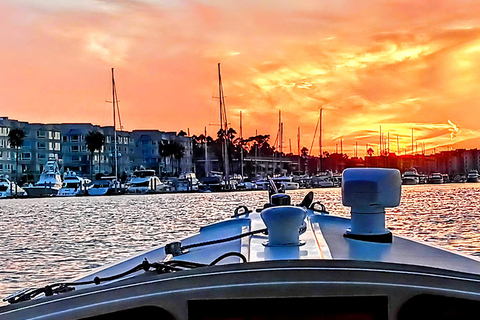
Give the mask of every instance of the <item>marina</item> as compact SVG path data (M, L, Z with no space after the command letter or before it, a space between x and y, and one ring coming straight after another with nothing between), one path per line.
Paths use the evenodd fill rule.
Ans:
M246 192L142 195L107 197L89 197L14 199L5 199L0 210L0 235L4 248L0 262L1 270L0 292L5 296L28 286L40 286L50 283L67 280L96 268L159 245L193 234L201 227L230 217L239 204L246 205L249 209L263 206L268 191ZM474 256L480 255L480 236L478 223L480 216L480 184L444 184L403 186L400 206L387 210L386 225L395 235L402 235ZM323 203L331 215L349 216L349 208L342 205L340 188L313 189L315 198ZM299 203L305 194L305 190L286 191L292 198L292 203Z

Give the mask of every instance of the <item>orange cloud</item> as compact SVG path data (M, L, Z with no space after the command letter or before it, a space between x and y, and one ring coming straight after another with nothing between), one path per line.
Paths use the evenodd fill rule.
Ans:
M282 111L285 139L296 140L297 130L301 128L303 146L310 147L318 117L319 107L324 109L322 137L325 150L334 151L341 137L345 146L352 146L356 143L379 145L379 126L392 137L399 137L400 149L411 148L411 129L415 128L415 140L433 147L447 146L477 148L480 128L477 120L480 97L478 88L480 60L480 5L474 2L426 1L266 1L259 2L227 1L111 1L93 0L78 2L20 0L0 3L0 40L2 44L0 55L0 103L2 114L11 118L33 122L90 122L102 125L111 124L110 100L110 68L114 66L123 124L127 130L153 128L170 131L190 128L191 133L202 134L205 126L212 136L218 128L208 125L218 123L217 76L217 63L221 62L228 115L231 125L239 131L239 110L243 111L244 135L270 134L274 141L278 128L278 112ZM451 139L452 129L449 120L461 129Z

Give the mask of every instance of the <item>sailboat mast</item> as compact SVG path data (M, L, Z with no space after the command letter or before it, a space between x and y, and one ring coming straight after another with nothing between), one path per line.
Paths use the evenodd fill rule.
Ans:
M322 114L323 110L324 109L320 108L319 121L319 171L322 172Z
M116 90L114 76L114 68L111 68L112 74L112 94L113 114L113 120L114 140L114 151L115 177L115 188L117 187L117 183L118 177L117 179L118 165L117 144L116 120L116 102L117 104Z
M223 131L222 138L222 148L224 161L224 165L225 183L229 186L230 177L229 176L228 154L227 141L228 125L226 113L225 103L223 91L223 86L222 82L221 75L220 63L218 63L219 87L220 112L220 120L221 130Z
M240 111L240 137L241 141L240 152L240 159L241 165L240 163L241 169L241 176L242 182L244 177L243 159L244 158L243 153L243 130L242 115L242 111Z

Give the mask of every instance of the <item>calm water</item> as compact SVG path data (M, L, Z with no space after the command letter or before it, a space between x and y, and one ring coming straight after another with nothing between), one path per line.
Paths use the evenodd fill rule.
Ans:
M267 191L253 192L194 194L133 195L129 196L31 199L13 199L0 201L0 242L2 246L0 258L0 298L28 286L36 287L55 282L68 280L92 269L149 248L184 237L197 231L199 227L229 217L238 205L243 204L252 209L262 207L267 197ZM467 184L403 186L401 206L387 210L387 225L394 233L420 239L445 247L473 255L480 255L480 184ZM338 189L314 189L316 201L323 202L331 214L349 216L349 208L341 206L341 193ZM290 191L293 203L299 203L307 192L306 190Z

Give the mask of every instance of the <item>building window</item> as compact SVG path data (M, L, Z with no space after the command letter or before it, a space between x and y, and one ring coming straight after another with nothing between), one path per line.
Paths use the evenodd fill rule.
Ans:
M72 161L73 163L80 162L80 156L72 156Z
M46 143L44 142L37 142L37 149L46 149Z
M43 131L37 131L37 138L45 138L45 132Z
M46 154L42 153L38 153L37 155L37 159L40 160L46 160Z
M77 145L72 146L70 148L70 152L79 152L80 150L79 146Z
M19 159L24 160L31 160L31 153L29 152L24 152L22 153L21 154L21 158Z

